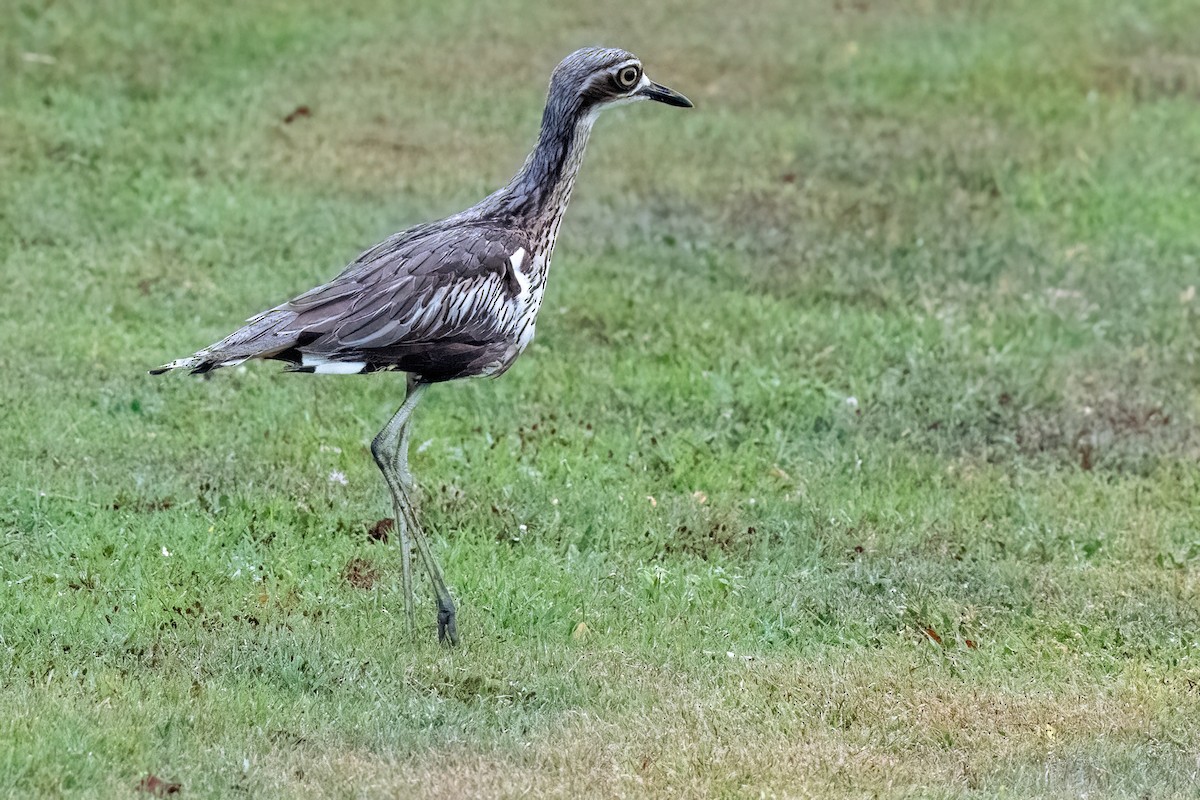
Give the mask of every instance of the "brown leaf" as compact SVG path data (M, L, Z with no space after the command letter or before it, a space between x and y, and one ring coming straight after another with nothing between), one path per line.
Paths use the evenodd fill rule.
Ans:
M927 637L935 643L939 645L943 643L942 639L936 631L930 627L924 627L923 631Z
M311 109L306 105L299 105L282 119L285 124L290 124L300 117L311 117Z
M171 781L164 780L153 774L147 774L138 784L136 788L139 791L146 792L159 797L163 797L179 793L183 787L180 783Z

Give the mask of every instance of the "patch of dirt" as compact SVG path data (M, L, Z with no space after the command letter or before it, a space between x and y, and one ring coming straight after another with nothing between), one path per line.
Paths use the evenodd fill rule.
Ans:
M1097 71L1096 83L1100 90L1108 94L1127 93L1139 102L1153 102L1165 99L1187 98L1200 101L1200 57L1194 55L1151 52L1130 59L1103 64Z
M354 557L346 565L342 573L342 578L351 586L358 589L371 589L379 581L380 571L371 561L358 557Z
M686 554L705 558L716 552L731 554L746 554L752 546L757 535L756 529L742 521L736 510L718 505L709 505L703 493L687 496L662 498L657 506L664 512L666 522L673 525L662 545L663 552L671 555Z
M390 532L394 529L395 521L393 518L383 518L374 523L368 530L367 537L370 541L384 543L389 541Z
M1160 406L1128 404L1115 397L1096 407L1087 406L1045 414L1027 413L1014 421L1013 439L1020 450L1029 455L1052 453L1076 462L1081 469L1089 472L1104 458L1111 455L1132 455L1139 450L1148 454L1152 451L1170 449L1196 437L1182 430L1172 430L1172 415Z
M178 782L165 780L153 774L147 774L136 786L137 791L144 792L159 797L163 797L180 793L182 789L182 785Z
M990 463L1000 463L1017 456L1032 459L1048 459L1086 471L1099 470L1127 473L1145 473L1161 458L1200 458L1200 431L1194 423L1158 402L1134 396L1111 393L1053 408L1025 404L1008 392L1000 392L992 406L980 417L952 422L939 419L929 420L923 433L931 443L965 452L982 452Z
M168 497L153 499L119 496L110 505L111 510L115 511L124 510L140 513L151 513L169 510L175 505L174 498Z

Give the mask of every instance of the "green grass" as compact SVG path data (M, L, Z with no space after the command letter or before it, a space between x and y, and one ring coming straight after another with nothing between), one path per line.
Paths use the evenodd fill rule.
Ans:
M1197 382L1200 264L1200 8L1193 2L858 2L518 3L481 13L470 4L218 2L204 5L12 1L0 23L0 454L0 791L10 796L133 797L146 774L182 783L184 796L379 797L393 796L1194 797L1200 766L1200 393ZM369 540L367 528L391 512L366 445L402 397L396 376L313 379L259 364L202 378L149 378L144 370L216 340L247 316L325 279L384 234L468 205L509 177L534 136L548 71L571 48L602 41L642 54L653 77L692 96L694 112L637 106L600 122L559 247L536 343L503 379L437 386L417 413L414 461L425 519L461 607L458 650L435 645L431 593L421 582L419 637L405 636L397 548Z

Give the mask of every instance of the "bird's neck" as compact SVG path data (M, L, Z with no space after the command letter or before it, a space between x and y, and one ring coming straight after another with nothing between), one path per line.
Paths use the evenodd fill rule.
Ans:
M548 229L555 234L569 201L596 115L597 108L586 109L576 97L567 102L551 98L547 103L537 144L516 176L497 195L503 210L535 229Z

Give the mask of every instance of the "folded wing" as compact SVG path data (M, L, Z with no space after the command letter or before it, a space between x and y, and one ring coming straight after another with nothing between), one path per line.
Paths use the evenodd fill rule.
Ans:
M196 355L166 365L158 371L182 367L201 372L255 358L283 359L298 371L351 373L395 368L433 381L486 373L501 362L512 345L519 314L517 299L525 284L518 270L529 243L521 232L484 226L461 225L445 230L418 229L398 234L363 254L332 281L251 318L244 327Z

